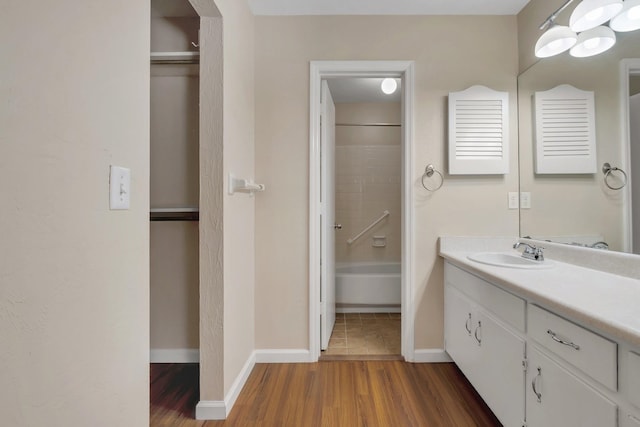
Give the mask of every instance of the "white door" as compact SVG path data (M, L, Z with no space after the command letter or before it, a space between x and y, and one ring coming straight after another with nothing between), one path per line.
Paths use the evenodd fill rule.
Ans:
M321 312L321 349L326 351L335 322L335 106L327 82L323 79L321 94L321 198L322 205L321 214Z

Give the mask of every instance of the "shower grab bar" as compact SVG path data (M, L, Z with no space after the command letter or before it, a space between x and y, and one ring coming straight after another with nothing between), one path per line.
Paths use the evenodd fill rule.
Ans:
M388 216L391 214L388 210L383 211L383 215L374 221L368 226L355 236L350 239L347 240L347 242L350 246L353 243L374 227L376 225Z

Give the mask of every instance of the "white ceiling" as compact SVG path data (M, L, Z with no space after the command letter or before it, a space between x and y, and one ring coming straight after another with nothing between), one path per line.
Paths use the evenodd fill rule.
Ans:
M248 0L249 6L255 15L517 15L530 0Z
M373 102L401 102L401 80L397 78L398 88L392 95L387 95L383 93L380 86L383 78L331 78L327 80L333 99L335 103Z

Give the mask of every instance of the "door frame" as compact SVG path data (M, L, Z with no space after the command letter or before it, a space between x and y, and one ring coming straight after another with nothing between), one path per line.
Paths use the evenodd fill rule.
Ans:
M310 86L309 187L309 335L310 362L318 361L320 354L320 272L321 212L320 195L321 183L320 146L321 82L323 78L334 77L389 77L402 78L402 161L401 208L402 212L401 303L401 355L409 362L414 361L414 321L415 315L413 302L414 222L415 213L413 200L414 170L413 163L414 115L414 61L310 61Z
M632 185L631 151L630 128L630 122L629 117L630 111L629 88L629 78L633 75L640 75L640 59L632 58L622 59L620 63L620 88L621 110L621 148L623 169L627 174L627 185L622 189L623 207L623 251L629 253L633 250L633 242Z

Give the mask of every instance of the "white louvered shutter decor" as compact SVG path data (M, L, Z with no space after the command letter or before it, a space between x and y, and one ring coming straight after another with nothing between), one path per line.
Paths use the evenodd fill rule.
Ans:
M535 174L591 174L597 172L596 154L595 121L594 92L581 90L569 85L561 85L547 91L538 92L534 93L535 122Z
M482 174L507 174L509 170L509 96L507 92L499 92L483 86L473 86L464 91L449 93L449 173L473 175Z

